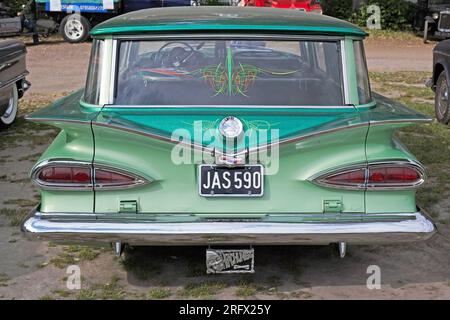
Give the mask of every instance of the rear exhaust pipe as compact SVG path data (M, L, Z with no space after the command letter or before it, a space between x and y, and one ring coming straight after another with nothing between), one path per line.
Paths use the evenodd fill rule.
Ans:
M120 257L122 254L123 250L121 242L115 242L114 244L113 242L115 256L118 257Z
M344 258L346 254L346 242L338 242L338 247L340 258Z

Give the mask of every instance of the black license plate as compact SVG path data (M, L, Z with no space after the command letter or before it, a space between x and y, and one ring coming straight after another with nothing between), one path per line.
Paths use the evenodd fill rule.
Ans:
M264 181L263 176L263 169L262 165L249 165L238 167L226 167L211 165L199 165L199 194L202 196L245 196L250 197L263 195L263 185Z

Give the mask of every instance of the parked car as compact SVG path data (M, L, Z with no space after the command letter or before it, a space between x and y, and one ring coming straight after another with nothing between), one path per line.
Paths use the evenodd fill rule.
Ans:
M18 110L18 105L19 99L23 96L25 91L30 87L30 83L26 79L28 72L26 68L26 50L25 46L22 42L14 40L5 40L0 42L0 127L10 126L15 120Z
M413 27L418 31L423 31L423 36L424 42L427 42L428 38L431 37L442 39L450 38L450 0L417 0L417 10L414 18Z
M33 30L29 30L25 22L25 18L22 10L20 16L16 15L12 13L10 8L5 6L3 3L0 3L0 37L19 36L33 36L34 43L38 43L38 34L46 37L53 33L57 32L57 24L52 20L45 17L38 18L33 19L36 25L36 34L33 33Z
M60 127L62 131L33 167L30 176L41 192L41 202L22 225L22 229L29 237L56 241L113 243L118 255L125 245L208 245L208 272L253 271L254 244L338 244L340 255L344 256L347 244L397 243L429 239L436 231L433 221L416 205L415 192L425 181L425 169L393 134L398 128L431 121L428 117L371 91L363 47L365 32L352 24L322 15L313 15L299 11L268 8L192 7L142 10L116 17L92 29L93 43L86 87L28 116L28 120ZM222 245L232 246L224 251L216 248ZM235 245L248 245L244 251Z
M242 6L270 7L276 8L291 9L295 9L303 11L317 13L322 14L322 8L319 0L242 0Z
M55 2L50 0L35 0L37 7L37 17L45 16L49 17L59 25L59 31L63 37L67 42L74 43L83 42L88 38L91 28L104 21L121 14L148 8L161 7L184 6L198 5L197 0L112 0L108 1L100 0L64 0L55 6Z
M435 93L435 109L436 119L440 122L446 124L450 122L449 88L450 74L450 40L445 40L436 45L433 51L433 72L432 77L429 81L428 84Z

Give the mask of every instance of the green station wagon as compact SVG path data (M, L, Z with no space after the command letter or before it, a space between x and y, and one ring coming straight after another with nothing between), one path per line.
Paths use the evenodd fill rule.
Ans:
M432 121L424 115L372 92L370 88L363 44L366 33L352 24L329 17L291 10L231 7L190 7L142 10L117 17L100 24L92 30L93 43L87 80L84 88L28 116L29 120L59 127L61 132L32 169L31 176L41 193L41 203L21 226L24 233L35 238L66 242L112 243L118 255L125 245L203 245L207 248L207 272L253 272L253 245L337 244L342 257L348 244L395 243L429 239L437 230L432 221L416 206L415 192L425 181L424 168L393 134L398 128Z

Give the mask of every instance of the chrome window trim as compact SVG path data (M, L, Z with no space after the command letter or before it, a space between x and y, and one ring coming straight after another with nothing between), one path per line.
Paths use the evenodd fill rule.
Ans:
M138 108L155 109L162 108L160 109L169 108L174 109L178 108L182 109L189 108L211 108L218 109L216 108L229 109L243 109L247 108L252 109L269 109L267 108L276 109L347 109L353 109L354 107L349 105L335 106L286 106L264 105L123 105L117 104L119 105L108 105L107 108L122 108L129 109Z
M375 191L384 190L403 190L416 189L424 183L426 179L426 175L424 167L418 162L408 159L394 159L388 160L372 161L350 165L346 165L321 172L314 175L307 179L309 181L317 185L336 189L355 190L362 190L360 191L369 190ZM419 172L420 178L419 180L412 184L400 183L394 183L378 185L374 183L369 184L368 180L371 167L381 167L392 166L390 165L408 166L414 168ZM365 173L365 180L363 184L353 185L342 185L330 184L325 180L330 176L339 173L345 173L352 172L364 169Z
M124 41L131 40L154 40L168 39L172 40L181 39L179 40L188 39L196 40L199 39L209 39L213 38L219 40L226 40L239 38L240 39L260 39L264 38L268 39L285 40L326 40L331 42L345 39L345 36L308 35L288 34L283 34L263 33L259 34L251 33L199 33L201 34L193 33L181 33L177 34L168 34L134 35L125 34L121 35L113 35L113 39Z
M342 74L342 78L344 93L344 104L348 106L349 104L350 106L349 84L348 77L348 72L346 54L345 38L340 41L341 62Z
M111 66L112 70L110 78L110 102L102 104L102 106L106 105L110 108L147 108L151 109L162 108L225 108L229 109L236 108L250 108L299 109L303 108L314 109L335 109L354 108L349 103L349 93L345 52L345 37L339 36L326 36L272 35L260 34L262 35L242 34L228 34L222 35L218 34L201 34L199 35L188 34L184 35L156 35L144 36L140 35L136 36L113 36L114 46ZM341 84L343 87L343 105L329 106L299 106L253 105L125 105L115 104L115 99L117 72L118 71L116 65L119 58L119 53L120 49L119 44L120 41L153 40L160 41L165 39L176 40L195 40L199 39L224 40L237 39L235 38L252 40L255 39L267 39L279 41L297 41L306 40L313 41L334 42L339 46L339 50L341 54Z
M93 191L98 189L101 190L118 190L127 189L145 185L151 183L153 180L149 178L145 178L140 174L111 166L98 163L93 163L86 161L79 161L71 159L49 159L41 162L34 166L31 172L31 180L39 187L46 190L89 191ZM91 182L87 184L72 184L68 185L63 183L50 183L44 182L38 178L39 173L45 168L56 166L59 166L64 165L76 167L87 167L90 169L91 177ZM110 185L110 186L99 184L95 182L95 170L99 170L101 169L121 173L135 177L136 181L132 184L126 185Z
M102 71L101 69L100 94L98 104L101 106L110 104L112 103L111 98L111 92L113 91L112 87L113 79L115 75L115 70L112 69L114 50L113 39L104 39L104 45L105 47L103 52L104 56L100 58L103 60Z

